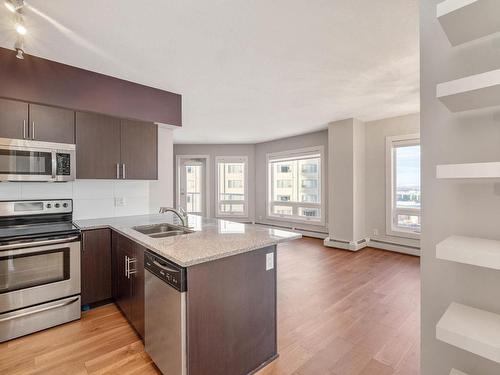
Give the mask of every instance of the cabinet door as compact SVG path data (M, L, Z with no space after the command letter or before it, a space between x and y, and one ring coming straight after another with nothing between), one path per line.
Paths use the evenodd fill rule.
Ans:
M121 157L122 167L125 171L125 179L150 180L157 180L157 124L140 122L136 121L122 120L121 125Z
M96 114L76 112L76 167L77 179L114 179L118 178L117 171L120 161L120 120L112 117Z
M109 229L100 229L82 232L82 274L81 293L82 305L103 301L112 297L111 287L112 283L111 276L111 233Z
M52 107L39 105L29 104L30 139L49 142L75 144L75 115L74 111Z
M0 138L4 138L23 139L28 137L28 104L26 103L3 99L0 99Z
M126 276L126 257L130 255L127 251L127 244L122 236L114 232L112 233L112 255L113 271L112 275L113 279L113 298L125 316L130 320L130 316L131 310L130 311L131 295L132 291L130 279Z
M131 276L132 280L131 316L131 323L142 338L144 338L145 323L144 300L144 289L145 285L144 270L144 249L142 246L135 244L135 253L134 257L135 261L131 268L136 272Z

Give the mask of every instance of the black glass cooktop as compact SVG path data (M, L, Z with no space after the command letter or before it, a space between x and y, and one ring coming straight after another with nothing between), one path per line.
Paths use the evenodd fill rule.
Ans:
M8 242L8 241L43 237L45 238L50 237L77 234L81 231L71 222L54 222L50 223L42 223L23 225L18 225L0 226L0 242Z

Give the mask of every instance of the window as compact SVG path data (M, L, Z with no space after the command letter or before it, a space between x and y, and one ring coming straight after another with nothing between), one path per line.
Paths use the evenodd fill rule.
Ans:
M247 186L247 157L216 157L217 169L217 216L247 216L248 207Z
M185 167L186 173L186 211L189 213L197 213L202 212L202 182L203 178L202 173L202 165L190 165Z
M323 146L267 155L268 163L268 203L267 214L269 218L278 218L291 221L307 222L313 224L323 225L325 221L325 214L322 184L323 178L322 174Z
M387 228L387 234L413 238L418 238L420 233L421 219L421 215L420 211L421 205L420 171L420 143L418 135L407 135L409 136L387 137Z

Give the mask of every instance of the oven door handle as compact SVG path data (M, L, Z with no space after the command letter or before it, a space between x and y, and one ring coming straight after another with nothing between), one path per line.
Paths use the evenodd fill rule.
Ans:
M79 300L79 297L74 297L74 298L50 305L41 308L28 311L21 313L11 312L13 313L4 314L4 317L0 317L0 323L3 322L35 314L43 312L62 307L69 305Z
M48 240L19 243L16 243L5 245L0 246L0 251L7 250L26 248L37 247L48 245L63 243L70 242L79 239L79 236L73 236L71 237Z

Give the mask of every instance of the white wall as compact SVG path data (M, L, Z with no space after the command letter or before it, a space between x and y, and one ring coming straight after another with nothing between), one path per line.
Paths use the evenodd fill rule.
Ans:
M157 212L159 205L172 205L173 168L172 163L172 131L159 127L159 181L152 181L88 180L78 180L71 182L60 183L12 182L0 182L0 200L51 199L65 198L74 200L74 218L79 219L146 214L150 212ZM123 207L116 202L118 198L124 201Z
M248 217L244 218L233 217L232 220L254 221L255 215L255 189L256 185L255 180L255 146L250 144L237 144L221 145L211 144L207 145L193 144L175 144L173 148L174 160L172 165L175 165L175 160L176 156L187 155L208 155L210 159L209 162L209 168L210 206L210 216L214 217L216 212L215 208L217 187L216 184L216 171L215 158L218 156L246 156L248 159ZM177 181L175 181L174 194L177 194L176 190L177 186ZM173 176L176 176L175 171Z
M173 130L171 127L164 125L159 125L158 132L158 181L151 181L149 185L149 202L150 212L154 213L158 212L160 207L174 207L174 167L173 144Z
M386 138L390 136L402 135L419 133L420 125L420 118L419 114L411 114L409 115L374 121L366 123L366 149L365 154L366 160L365 177L366 193L365 197L366 235L375 240L410 246L419 246L419 241L417 240L387 235L386 230ZM376 230L379 234L374 234Z

